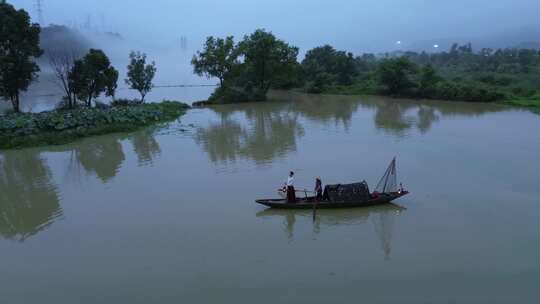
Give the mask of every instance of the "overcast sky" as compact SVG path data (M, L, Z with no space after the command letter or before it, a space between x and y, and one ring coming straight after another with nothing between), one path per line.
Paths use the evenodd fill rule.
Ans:
M258 28L266 28L285 40L304 48L329 43L339 48L357 49L362 48L368 50L385 47L399 40L403 42L436 38L473 37L502 34L523 28L540 29L540 0L352 0L276 0L272 1L240 0L154 0L150 1L132 0L42 0L45 22L61 24L86 23L89 15L93 27L116 31L129 38L165 43L185 34L191 41L199 41L207 35L232 35L239 37ZM34 0L7 0L18 8L24 8L37 18Z

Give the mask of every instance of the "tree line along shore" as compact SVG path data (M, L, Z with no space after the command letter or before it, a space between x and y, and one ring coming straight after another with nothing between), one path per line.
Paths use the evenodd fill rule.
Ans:
M447 51L435 53L401 52L354 55L325 44L307 51L302 61L298 60L299 49L263 29L257 29L237 43L232 36L220 38L210 36L191 61L195 74L219 79L219 85L207 101L194 103L198 105L255 101L264 101L269 89L284 89L316 94L363 94L476 102L497 102L540 109L540 51L532 49L482 49L475 52L471 44L461 45L455 44ZM119 74L103 51L98 49L48 49L45 55L64 94L56 109L45 113L21 113L20 97L39 76L40 66L35 62L45 54L40 46L40 25L32 22L27 12L16 8L2 0L0 6L0 97L12 105L11 113L1 117L0 130L1 148L21 147L30 145L62 143L85 136L138 128L145 125L173 119L183 114L188 106L178 102L166 102L158 105L145 103L145 98L152 89L156 70L155 62L149 62L145 53L131 52L125 84L140 93L140 99L129 100L116 98ZM97 100L104 96L110 100L106 104Z
M220 85L208 100L198 104L207 104L265 100L267 90L272 89L284 89L316 94L358 94L381 95L411 98L477 102L496 102L540 108L540 50L509 48L496 50L487 48L475 51L470 43L463 45L455 44L447 51L435 53L404 51L381 54L364 54L356 56L349 52L338 50L327 44L307 51L303 60L298 62L299 49L278 38L270 32L260 29L236 43L233 36L222 38L208 37L201 50L197 52L192 61L196 75L219 78Z

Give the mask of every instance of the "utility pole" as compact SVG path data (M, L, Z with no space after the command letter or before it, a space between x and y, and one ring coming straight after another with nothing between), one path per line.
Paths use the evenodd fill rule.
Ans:
M44 26L43 8L43 4L42 0L35 0L36 12L37 10L38 17L38 21L41 26Z

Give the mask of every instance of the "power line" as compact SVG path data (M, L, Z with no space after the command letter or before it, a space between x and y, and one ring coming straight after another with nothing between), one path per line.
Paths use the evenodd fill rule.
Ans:
M176 85L156 85L151 88L185 88L204 87L214 87L219 86L216 84L180 84ZM65 94L57 93L45 93L47 94L31 95L25 95L25 97L37 98L38 97L53 97L62 96ZM128 87L123 87L116 89L119 90L134 90Z

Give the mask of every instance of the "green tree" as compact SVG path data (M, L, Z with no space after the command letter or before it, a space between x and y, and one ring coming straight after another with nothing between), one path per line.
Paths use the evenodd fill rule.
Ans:
M42 55L42 51L39 46L39 35L41 30L39 24L32 24L29 16L27 12L23 10L17 10L11 5L4 0L0 0L0 97L10 101L15 112L20 112L20 93L27 90L32 81L38 77L39 66L32 60Z
M352 53L347 53L343 51L336 51L331 45L323 45L325 46L315 48L307 52L305 58L302 62L302 67L304 74L305 80L312 83L317 87L336 84L341 85L350 85L357 74L356 63ZM320 83L320 81L325 81L325 83Z
M428 65L423 66L420 72L419 88L422 95L426 96L424 97L430 97L426 95L428 95L433 91L436 85L441 79L437 74L435 70L431 64L426 64Z
M225 78L238 63L238 54L235 45L233 36L229 36L224 39L211 36L209 36L206 41L202 52L200 51L194 56L191 62L194 68L194 73L200 76L204 75L209 78L214 77L218 78L220 82L220 86L224 85Z
M156 67L155 62L148 64L146 62L147 57L146 54L139 52L130 52L130 63L127 68L128 68L127 79L125 80L126 84L130 86L130 88L136 90L140 93L141 97L141 103L144 103L145 96L150 92L153 87L153 80L155 76L156 72Z
M113 69L108 69L105 74L105 95L110 97L114 100L115 100L116 92L118 85L119 72L116 69L112 68Z
M244 37L243 41L239 43L238 49L241 56L243 56L244 62L242 72L246 78L250 79L261 94L265 94L271 86L279 82L280 83L287 79L292 79L296 77L297 65L298 48L291 46L285 42L276 38L272 33L259 29L250 35Z
M357 76L357 72L355 59L353 54L349 52L339 51L337 53L335 67L335 72L337 76L337 83L340 85L348 85L352 84L354 77Z
M518 53L518 60L521 67L521 71L525 73L527 73L530 71L530 67L535 64L536 57L535 59L536 52L535 50L527 49L520 49Z
M399 57L397 58L388 58L381 60L378 70L380 84L386 87L389 93L393 94L397 94L401 93L405 90L414 86L410 79L410 75L416 71L416 65L407 58L405 57Z
M69 76L70 85L73 87L76 97L85 102L86 106L91 107L93 99L99 97L100 94L104 93L113 96L116 88L116 82L118 78L118 72L111 65L110 61L103 51L94 49L91 49L83 58L75 61L73 68Z

